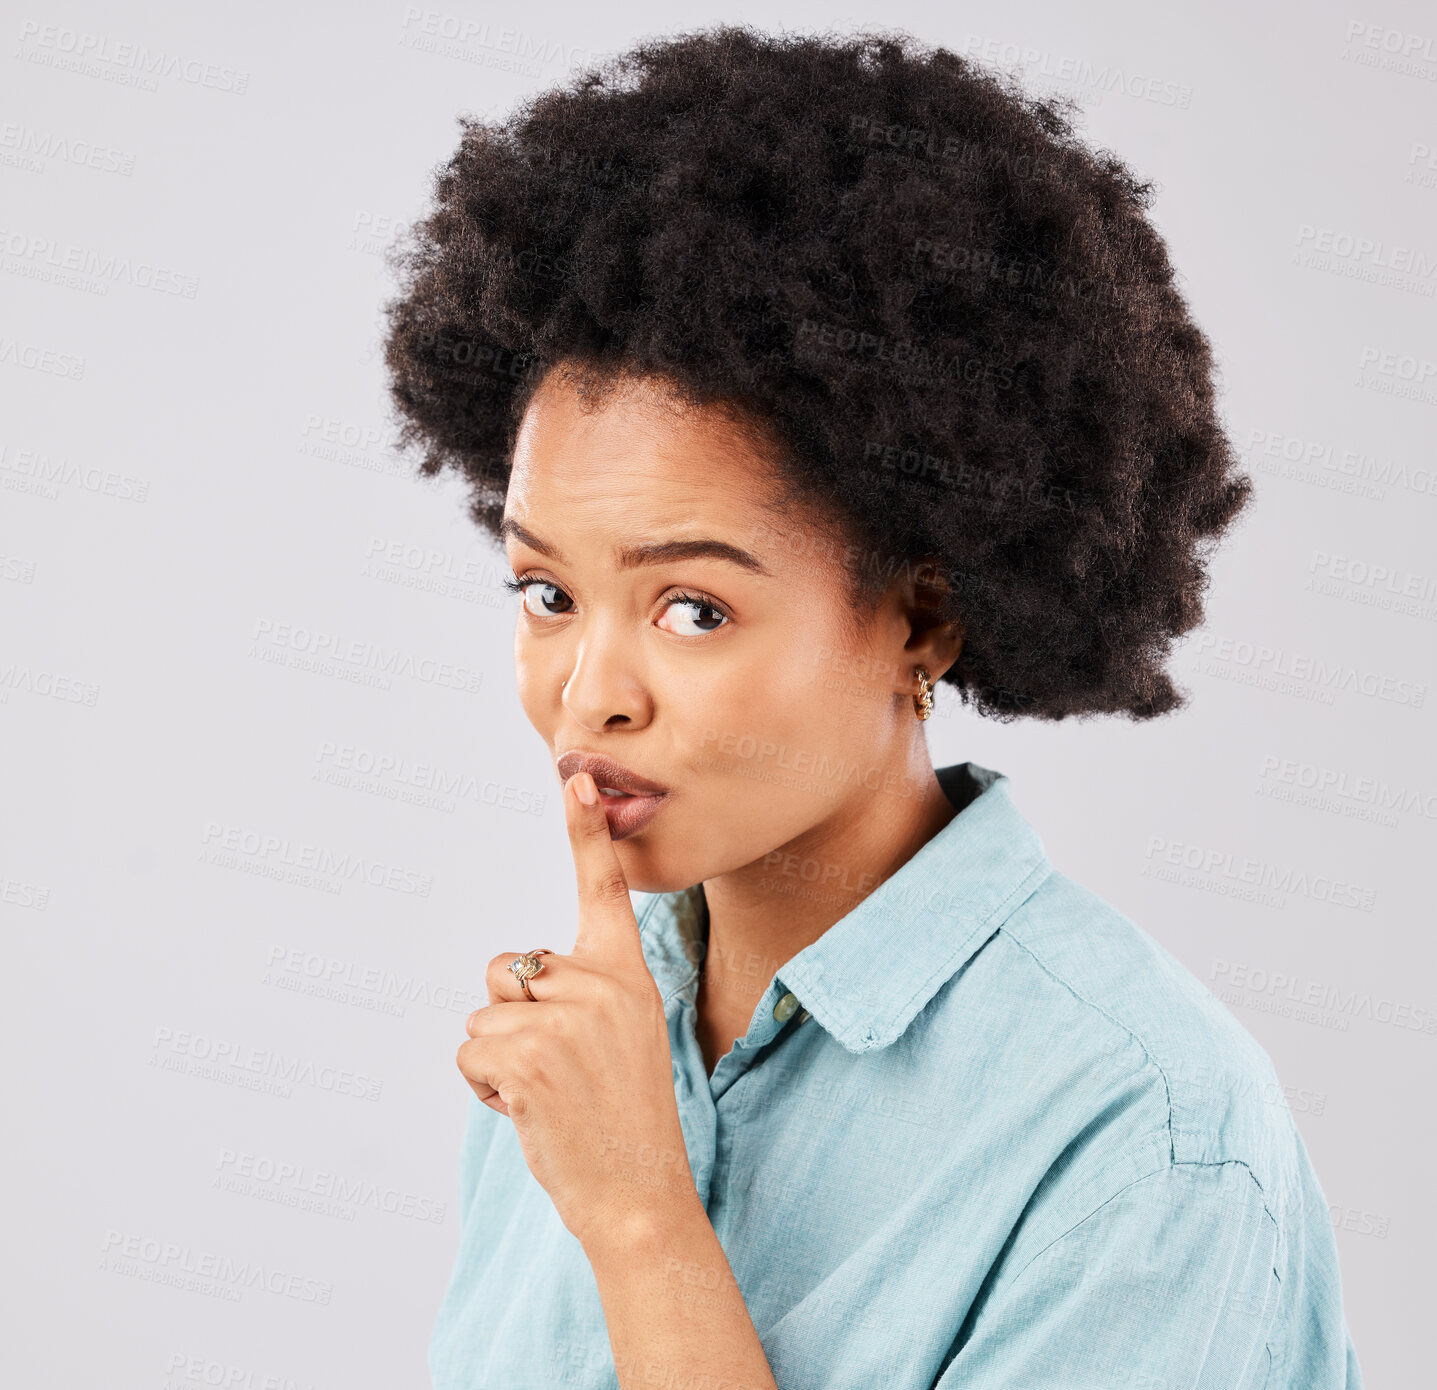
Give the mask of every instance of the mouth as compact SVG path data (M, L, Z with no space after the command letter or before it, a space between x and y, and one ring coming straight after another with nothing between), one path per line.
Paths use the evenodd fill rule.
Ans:
M611 758L581 750L568 750L556 761L560 780L566 782L579 771L590 772L598 789L612 839L617 841L629 837L645 827L670 796L668 789L635 773Z

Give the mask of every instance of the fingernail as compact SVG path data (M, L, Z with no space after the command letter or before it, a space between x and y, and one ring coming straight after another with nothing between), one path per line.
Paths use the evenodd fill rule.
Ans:
M591 775L585 772L576 774L575 781L575 792L580 801L587 806L593 806L598 800L598 791Z

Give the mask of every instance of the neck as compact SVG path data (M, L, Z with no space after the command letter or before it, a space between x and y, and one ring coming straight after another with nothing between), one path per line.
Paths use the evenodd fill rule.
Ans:
M861 790L819 825L744 868L703 882L708 914L708 939L697 1007L711 1038L742 1036L773 973L847 914L948 824L958 812L939 785L923 739L918 739L918 756L907 761L889 785L919 787L920 792L906 796Z

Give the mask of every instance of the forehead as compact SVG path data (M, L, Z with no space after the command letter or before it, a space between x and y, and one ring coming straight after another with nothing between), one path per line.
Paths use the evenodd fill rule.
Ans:
M534 394L517 433L505 513L546 534L608 532L629 539L661 533L666 538L700 532L757 548L779 520L779 475L753 439L715 408L680 406L656 385L645 381L618 383L596 404L582 401L574 385L551 374Z

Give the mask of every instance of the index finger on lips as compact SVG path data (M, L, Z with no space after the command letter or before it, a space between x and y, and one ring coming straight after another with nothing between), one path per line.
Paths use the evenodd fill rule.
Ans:
M607 819L591 774L582 771L570 777L564 787L565 816L576 873L579 904L579 921L574 950L626 946L637 941L637 923L629 896L627 880L610 833ZM594 800L588 805L578 796L581 789Z

